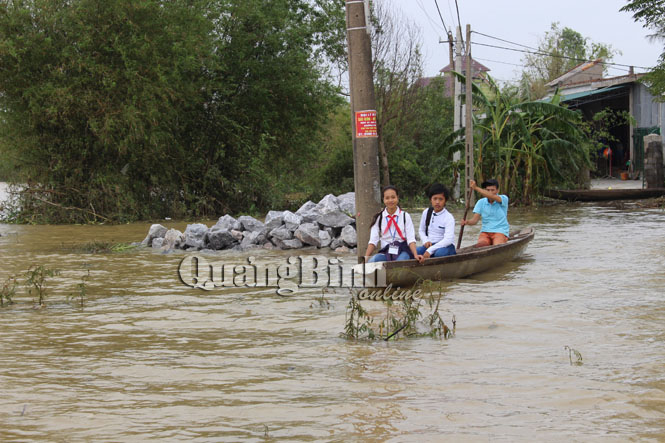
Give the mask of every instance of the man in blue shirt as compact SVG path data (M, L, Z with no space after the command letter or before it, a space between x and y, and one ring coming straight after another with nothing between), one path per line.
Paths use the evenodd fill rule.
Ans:
M499 184L496 179L490 179L482 182L482 188L478 186L474 180L470 180L469 187L480 194L485 198L478 200L473 210L474 216L470 219L461 221L461 225L475 225L482 217L482 228L478 240L477 247L502 244L507 242L509 234L509 225L507 219L507 215L509 200L507 196L498 194Z

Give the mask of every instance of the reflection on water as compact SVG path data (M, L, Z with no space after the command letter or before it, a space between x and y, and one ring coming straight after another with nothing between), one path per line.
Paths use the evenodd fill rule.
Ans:
M49 282L46 309L33 309L22 287L14 305L0 310L0 440L104 441L183 440L192 441L263 440L267 437L295 440L456 441L491 440L590 440L665 439L665 381L662 370L665 315L665 238L662 230L665 214L658 210L623 211L595 205L564 205L534 210L510 209L513 226L533 225L537 232L524 257L489 272L442 285L446 295L440 309L445 321L456 315L458 336L446 342L424 338L387 343L353 343L341 339L348 293L340 289L326 295L330 308L315 301L321 292L304 290L289 298L277 296L273 288L249 289L225 288L206 293L183 286L176 276L182 253L165 254L144 250L115 254L79 254L63 246L90 241L141 241L148 229L147 223L118 226L0 226L1 281L38 263L62 272ZM67 300L89 267L88 299L82 308ZM571 367L565 345L582 352L583 365ZM259 251L261 259L284 260L285 252ZM223 251L218 259L238 262L247 256ZM465 243L474 242L478 229L471 226L465 233Z

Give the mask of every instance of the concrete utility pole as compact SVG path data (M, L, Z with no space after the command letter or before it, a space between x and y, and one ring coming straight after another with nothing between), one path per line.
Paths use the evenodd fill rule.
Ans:
M454 131L461 129L462 114L461 91L461 83L455 75L454 82ZM454 71L460 73L462 72L462 46L461 29L458 25L456 32L457 35L455 47ZM455 183L455 186L453 190L453 197L457 200L460 196L460 181L459 176ZM453 161L457 163L461 158L461 153L457 150L453 155Z
M381 207L378 155L378 138L376 122L376 108L372 72L371 41L370 41L367 12L368 11L367 0L346 0L346 18L349 61L349 73L352 119L355 200L356 206L357 253L359 263L364 256L365 250L369 241L371 218Z
M473 130L472 111L473 113L472 94L473 75L471 53L471 28L469 24L466 25L466 95L465 100L466 104L465 109L465 187L466 196L468 196L469 188L469 181L474 175ZM472 193L469 203L470 205L474 203L475 197Z

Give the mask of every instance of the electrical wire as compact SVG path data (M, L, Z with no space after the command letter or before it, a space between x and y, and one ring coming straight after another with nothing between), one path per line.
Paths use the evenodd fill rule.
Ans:
M461 29L461 22L459 10L458 3L458 1L456 0L455 1L456 10L457 14L458 25Z
M559 58L567 59L580 62L592 62L596 60L582 59L568 56L557 54L550 53L542 51L530 51L522 49L511 48L503 46L493 45L484 43L476 42L471 43L482 46L506 50L525 53L537 55L541 55ZM621 66L630 68L631 67L648 70L651 70L652 68L633 65L622 64L618 63L600 61L598 63L609 66Z
M432 19L424 7L421 0L416 0L416 3L423 13L424 13L427 20L430 24L430 25L435 32L439 33L441 29L438 24L438 23L433 20ZM444 25L444 30L445 28L445 23ZM446 34L447 36L447 32L446 30Z
M493 60L484 58L474 57L473 57L475 60L479 60L496 63L507 65L510 65L518 67L526 67L525 65L512 63L501 61Z
M446 32L446 35L448 35L448 30L446 26L443 18L438 4L438 0L435 0L435 4L440 18Z
M497 40L507 43L533 50L537 51L541 51L537 48L536 48L526 45L518 43L517 43L507 40L494 36L486 34L477 31L473 31L471 32L480 35Z

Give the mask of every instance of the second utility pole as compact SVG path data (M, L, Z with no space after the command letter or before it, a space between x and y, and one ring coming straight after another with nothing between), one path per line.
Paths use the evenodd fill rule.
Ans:
M465 104L465 184L466 196L469 196L469 180L473 179L474 175L473 130L473 124L472 115L473 109L472 96L473 74L471 54L471 28L468 23L466 26L466 78L465 87L466 85ZM469 204L472 205L476 197L471 193Z

